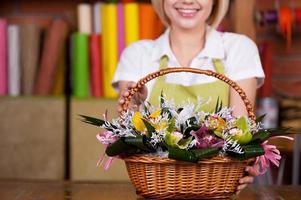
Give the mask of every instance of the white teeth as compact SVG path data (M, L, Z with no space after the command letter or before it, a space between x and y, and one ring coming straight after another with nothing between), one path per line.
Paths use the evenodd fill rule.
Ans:
M178 9L178 11L179 11L186 14L191 14L196 12L198 10L194 9Z

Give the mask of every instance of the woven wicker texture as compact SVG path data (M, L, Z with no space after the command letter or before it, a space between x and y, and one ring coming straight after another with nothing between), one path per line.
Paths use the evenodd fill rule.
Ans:
M238 185L238 181L244 174L244 169L250 161L239 161L221 157L219 156L209 159L203 159L196 164L192 163L178 161L165 158L145 156L132 156L125 159L126 166L131 180L139 195L149 199L218 199L231 197L235 192Z
M146 156L133 156L124 158L130 179L136 189L137 194L149 199L229 199L235 192L237 188L239 179L244 176L246 166L255 159L240 161L218 156L208 159L203 159L196 164L187 162L178 161L166 158ZM125 101L122 107L123 109L121 113L127 111L132 96L148 82L155 78L171 73L188 72L211 76L223 81L233 88L239 95L244 103L250 119L255 123L255 117L253 108L244 91L235 82L223 75L209 70L203 70L191 68L164 68L162 70L152 73L141 79L137 82L136 86L129 91L129 95L125 97Z

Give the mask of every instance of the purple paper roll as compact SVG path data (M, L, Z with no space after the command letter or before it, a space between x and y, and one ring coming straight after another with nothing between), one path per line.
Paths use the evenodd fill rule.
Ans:
M7 20L5 19L0 19L0 95L6 95L7 93Z
M278 12L275 10L269 10L267 11L266 11L264 15L264 19L267 24L273 24L278 23Z
M118 3L117 8L117 25L118 49L118 59L119 59L122 52L125 47L125 39L124 22L124 16L123 5L122 3Z

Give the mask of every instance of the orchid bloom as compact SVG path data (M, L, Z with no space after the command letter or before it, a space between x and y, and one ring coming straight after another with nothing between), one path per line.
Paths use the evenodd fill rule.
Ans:
M224 141L223 140L212 135L207 132L209 131L208 129L204 124L199 130L195 131L191 131L191 135L194 136L197 142L196 143L196 147L199 148L220 147L221 147L224 145Z

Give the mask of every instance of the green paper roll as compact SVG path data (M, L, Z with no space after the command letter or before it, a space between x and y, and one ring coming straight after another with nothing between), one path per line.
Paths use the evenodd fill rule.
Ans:
M72 33L72 57L73 61L72 62L72 69L73 91L73 95L79 97L87 97L89 94L89 65L88 44L88 35L86 34L76 32L78 33Z

